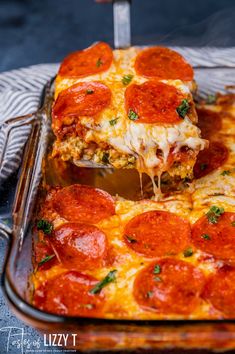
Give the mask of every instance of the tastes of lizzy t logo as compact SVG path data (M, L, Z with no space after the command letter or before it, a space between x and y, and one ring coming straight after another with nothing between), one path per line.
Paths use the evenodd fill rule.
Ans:
M2 345L0 349L0 353L3 354L7 353L12 354L37 353L51 353L60 352L60 349L64 351L63 347L66 347L68 343L72 346L76 346L76 340L77 334L44 334L42 339L40 336L39 337L32 339L32 334L24 332L24 328L16 327L1 327L0 330L1 341ZM65 352L76 352L70 349Z
M0 334L2 338L1 337L2 340L1 353L16 353L20 353L24 354L26 351L35 350L40 348L40 340L39 336L37 339L32 340L28 334L24 332L24 329L19 327L14 327L8 326L10 327L4 327L0 328Z

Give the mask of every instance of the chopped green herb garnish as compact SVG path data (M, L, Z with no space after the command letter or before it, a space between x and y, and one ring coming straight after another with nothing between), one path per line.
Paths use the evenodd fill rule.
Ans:
M208 165L209 164L203 163L201 163L200 166L200 170L202 170L202 171L206 169Z
M184 250L183 255L184 253L184 257L189 257L193 255L193 251L191 247L187 248L189 249Z
M103 288L104 287L110 283L116 280L116 276L117 270L113 270L109 272L106 277L95 285L89 292L92 294L96 294L100 292Z
M96 63L96 66L99 67L102 65L103 65L103 63L101 59L102 58L99 58Z
M209 104L214 104L216 102L217 98L217 96L213 94L209 94L206 99L206 103Z
M231 224L234 228L235 226L235 221L231 222Z
M159 277L157 276L153 278L155 279L154 280L158 282L161 282L163 280Z
M87 89L86 92L88 94L93 94L94 92L95 91L91 89Z
M104 151L102 158L102 162L107 163L109 163L109 153L105 152Z
M152 291L148 291L146 294L147 298L151 298L153 296L153 292Z
M215 224L217 223L219 218L224 212L224 208L222 206L221 208L216 206L212 206L208 212L206 214L208 220L211 224Z
M139 118L137 112L136 114L133 110L129 110L128 117L129 119L134 121L138 119Z
M223 176L230 175L231 173L231 171L229 170L225 170L220 174Z
M153 274L160 274L161 273L161 269L160 265L156 264L154 267Z
M45 234L51 234L51 233L53 229L53 225L49 221L42 219L37 222L37 228L38 230L42 230Z
M131 243L136 243L137 241L137 240L127 235L125 236L128 242Z
M182 183L187 184L191 182L190 178L186 177L182 179Z
M119 118L118 116L117 118L115 118L109 121L110 125L112 126L116 125L117 122Z
M125 75L124 75L122 79L122 81L123 85L127 85L132 81L133 77L133 75L129 74Z
M40 266L49 261L56 256L55 255L55 254L51 255L46 255L38 264L38 266Z
M201 237L206 240L210 240L212 238L207 234L203 234Z
M190 108L190 106L187 99L183 99L180 105L181 106L178 106L176 110L177 110L177 112L181 118L185 118L185 117L187 113Z

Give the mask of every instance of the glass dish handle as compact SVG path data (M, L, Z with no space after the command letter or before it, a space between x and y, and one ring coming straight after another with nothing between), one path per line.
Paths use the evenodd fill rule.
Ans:
M11 131L20 127L30 125L34 122L37 116L36 112L22 116L11 118L5 121L0 128L1 138L1 143L2 147L0 151L0 175L1 175L3 168L4 163L4 159L6 155L7 150ZM6 224L0 218L0 237L9 238L9 237L12 233L12 228Z

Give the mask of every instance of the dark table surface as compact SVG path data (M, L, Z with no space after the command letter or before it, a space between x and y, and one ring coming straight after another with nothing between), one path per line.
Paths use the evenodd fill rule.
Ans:
M88 46L96 40L103 40L113 44L112 6L108 4L98 5L92 0L0 0L0 71L8 70L33 64L60 61L68 52ZM155 43L192 46L235 46L235 0L190 0L132 0L132 39L134 44L150 44ZM3 327L14 327L23 328L27 337L32 341L37 340L41 341L39 334L31 328L26 326L11 313L0 291L0 350L1 354L6 353L7 333L1 331ZM1 262L6 249L4 241L0 241L0 258ZM21 349L10 347L8 352L14 354L21 353ZM0 202L2 197L0 192Z
M93 42L99 40L108 41L111 45L113 41L112 4L98 4L93 0L0 0L0 71L8 70L32 64L60 61L65 55L71 51L88 46ZM179 45L200 46L209 45L230 46L235 45L235 28L234 24L235 12L235 0L132 0L132 39L134 44L153 43L167 43Z

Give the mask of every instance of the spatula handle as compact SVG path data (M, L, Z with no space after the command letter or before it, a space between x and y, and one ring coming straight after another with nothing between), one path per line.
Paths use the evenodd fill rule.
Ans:
M113 8L114 30L114 47L117 48L126 48L130 46L131 44L131 30L130 9L131 1L129 0L113 0Z

